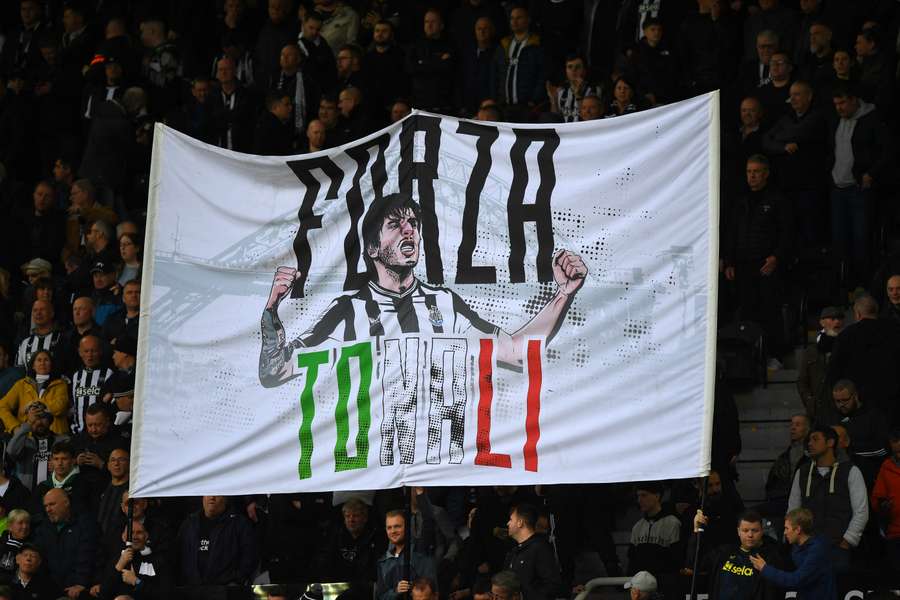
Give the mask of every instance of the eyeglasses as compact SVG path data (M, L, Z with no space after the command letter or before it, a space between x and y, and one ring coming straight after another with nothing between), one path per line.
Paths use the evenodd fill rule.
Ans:
M109 464L110 463L127 463L129 462L129 458L120 457L118 458L112 458L108 459Z

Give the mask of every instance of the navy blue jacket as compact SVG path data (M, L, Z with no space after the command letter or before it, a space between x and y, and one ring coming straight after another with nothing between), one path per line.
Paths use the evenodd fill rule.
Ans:
M825 537L817 536L809 539L805 544L792 547L792 559L796 567L795 571L786 571L780 570L767 564L761 572L762 576L779 587L796 590L798 600L835 600L837 596L835 581L829 556L830 543Z

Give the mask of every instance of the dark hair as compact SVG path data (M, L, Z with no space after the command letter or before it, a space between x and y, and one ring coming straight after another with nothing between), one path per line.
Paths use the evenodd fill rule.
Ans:
M304 15L303 22L310 20L318 20L319 22L323 22L324 18L322 14L317 11L313 10L307 10Z
M744 511L739 514L737 521L738 526L741 522L758 523L763 524L763 517L755 510L750 509Z
M821 433L826 440L826 442L830 440L834 441L835 449L838 443L839 437L837 432L831 426L819 424L816 424L810 431L808 435L810 436L815 433Z
M370 273L374 273L374 263L367 253L370 247L378 247L380 240L380 235L382 224L388 217L399 215L406 211L411 211L419 223L421 229L421 210L418 204L408 194L394 193L375 199L364 216L362 225L363 245L363 258Z
M644 482L640 482L635 486L635 490L639 491L643 490L656 495L662 496L664 490L664 486L660 482L656 481L648 481Z
M40 349L32 354L28 359L27 370L28 376L34 378L36 374L34 367L35 361L38 356L45 353L50 359L51 369L49 374L51 380L57 379L59 375L54 365L55 361L52 353L46 349Z
M49 289L52 291L54 290L54 286L52 280L48 277L39 277L35 282L33 286L35 291L39 289Z
M109 419L113 418L108 408L104 403L95 402L87 407L85 411L85 416L89 415L93 416L100 415L105 415Z
M487 577L481 576L476 579L471 588L473 596L480 594L489 594L491 591L491 580Z
M433 594L436 590L436 585L432 579L428 577L422 576L424 577L419 577L413 581L412 585L412 589L420 590L430 589Z
M581 60L586 67L587 61L584 54L579 52L571 52L566 54L564 61L564 63L570 62L576 60Z
M521 583L516 573L510 570L505 570L494 575L491 580L492 585L495 585L507 591L511 594L517 594L521 592Z
M880 51L880 30L876 27L871 27L873 28L864 29L860 31L857 35L863 37L867 42L875 44L876 49L877 47Z
M138 260L142 260L143 256L143 242L144 244L143 236L139 233L126 232L119 235L119 242L123 237L127 237L138 249L137 256Z
M770 169L770 161L765 155L757 153L750 156L747 160L747 164L752 163L756 163L764 166L768 169Z
M358 60L362 60L364 53L363 49L359 45L351 43L348 43L343 45L339 48L339 52L346 50L352 54L354 58Z
M857 86L852 82L838 82L832 90L832 98L857 98L858 96Z
M642 25L642 29L646 29L651 26L663 26L662 20L657 17L649 17L644 20Z
M385 522L389 518L395 517L399 517L403 518L405 525L406 521L406 514L404 510L398 509L394 509L386 512L385 515Z
M513 509L518 518L522 520L528 529L534 529L540 514L536 507L527 503L523 503L515 506Z
M289 94L276 90L274 90L267 93L265 99L265 106L266 110L271 111L275 105L281 102L285 97L290 98Z
M889 441L894 442L900 441L900 427L896 427L889 432L889 436L888 437Z
M75 449L73 445L70 441L66 440L61 440L54 443L51 449L51 455L60 453L67 454L71 457L74 458L76 454Z

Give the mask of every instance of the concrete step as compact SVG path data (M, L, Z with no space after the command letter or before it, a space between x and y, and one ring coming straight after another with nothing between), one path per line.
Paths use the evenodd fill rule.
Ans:
M738 471L740 476L736 486L739 493L746 506L751 506L765 500L765 484L768 473L771 466L771 462L750 463L746 462L738 462Z
M802 411L803 407L799 397L794 383L770 383L767 388L758 387L747 393L736 394L735 399L741 421L778 420L788 420L792 414Z

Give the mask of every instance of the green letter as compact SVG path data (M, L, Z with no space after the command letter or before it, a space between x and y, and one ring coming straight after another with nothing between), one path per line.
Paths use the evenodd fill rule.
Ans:
M337 375L339 398L335 413L337 432L337 440L334 453L336 472L355 469L366 468L368 452L368 434L370 423L370 401L369 390L372 372L372 355L370 342L363 342L343 348L337 364ZM348 404L351 387L351 378L349 364L349 357L358 357L360 377L357 400L359 428L355 444L357 453L353 458L349 457L346 448L349 436Z
M327 363L329 354L328 350L316 352L298 354L298 367L307 369L304 388L301 395L301 403L302 421L299 434L301 453L299 464L299 479L306 479L311 477L311 460L313 449L312 423L315 412L315 404L313 394L313 388L317 379L319 365Z

